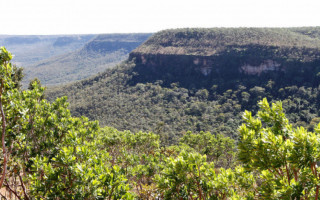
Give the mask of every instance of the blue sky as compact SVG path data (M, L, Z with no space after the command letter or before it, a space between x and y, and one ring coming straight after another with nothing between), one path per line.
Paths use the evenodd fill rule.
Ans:
M320 26L320 0L314 0L235 0L163 0L159 1L149 0L44 0L0 0L1 15L0 20L1 27L0 34L75 34L98 33L119 33L142 32L154 32L165 29L171 28L194 27L277 27Z

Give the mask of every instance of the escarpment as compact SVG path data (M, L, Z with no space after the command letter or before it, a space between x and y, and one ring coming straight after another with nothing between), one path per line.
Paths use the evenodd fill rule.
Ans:
M252 77L259 80L270 79L290 79L293 74L297 77L302 77L294 80L297 84L307 78L316 74L320 71L320 38L316 35L308 35L303 28L215 28L211 29L178 29L162 31L155 34L139 47L130 53L129 60L134 61L136 65L134 71L137 72L134 81L151 82L159 80L164 80L165 84L170 84L174 82L191 87L209 87L219 80L233 79L234 80L242 80ZM320 28L313 28L315 32L320 32Z

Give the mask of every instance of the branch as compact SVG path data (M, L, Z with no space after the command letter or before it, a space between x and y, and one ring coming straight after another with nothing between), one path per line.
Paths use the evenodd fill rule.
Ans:
M111 199L115 186L112 186L112 189L110 194L108 198L110 200L111 200Z
M290 177L288 167L287 163L286 165L286 169L288 182L288 183L290 187Z
M315 171L315 177L318 177L318 175L316 163L313 163L314 173Z
M277 174L275 173L269 168L268 167L268 171L276 176L277 179L279 177L277 175L278 173L280 178L281 176L282 178L282 176L279 171L275 168L273 168L275 172L277 172Z
M299 170L298 168L298 172L295 168L293 170L295 181L298 182L298 174Z
M202 192L200 184L198 180L196 179L197 184L199 192L199 196L200 200L202 199ZM199 173L199 178L201 181L201 175L200 166L199 165L197 166Z
M1 80L0 95L0 109L2 120L2 140L1 138L2 143L3 155L4 159L3 164L3 170L0 182L0 187L1 189L5 178L7 165L7 153L5 144L5 140L6 124L6 120L3 108L2 100L3 86L3 80Z
M30 200L30 199L27 194L26 191L26 189L21 176L18 172L18 175L20 180L24 195L25 195L26 200Z
M279 176L284 176L284 174L280 166L279 170L281 173L281 175ZM279 172L278 171L278 173L279 173Z

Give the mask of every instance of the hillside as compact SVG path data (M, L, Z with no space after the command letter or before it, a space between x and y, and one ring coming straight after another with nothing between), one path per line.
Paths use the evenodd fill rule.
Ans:
M216 134L221 133L237 138L236 129L241 123L241 112L246 109L257 110L256 102L266 96L271 101L282 100L285 104L284 108L288 114L289 119L296 125L302 124L311 129L319 119L320 91L318 87L320 82L320 73L319 28L269 29L180 29L163 31L153 35L150 39L130 53L129 61L86 80L60 87L50 88L47 93L49 100L61 96L67 95L69 99L71 112L77 116L84 115L92 119L99 120L101 124L115 127L120 130L128 129L134 131L143 130L165 135L163 142L170 143L176 142L178 137L188 130L196 132L201 131L209 131ZM175 47L183 50L176 51Z
M105 70L109 67L113 66L127 58L128 53L145 41L151 34L106 34L97 36L77 50L61 55L43 60L33 65L29 65L25 67L25 72L26 76L23 82L27 83L36 77L40 79L43 84L48 85L53 85L66 83L86 78ZM68 38L61 38L55 42L55 45L62 46L68 41Z

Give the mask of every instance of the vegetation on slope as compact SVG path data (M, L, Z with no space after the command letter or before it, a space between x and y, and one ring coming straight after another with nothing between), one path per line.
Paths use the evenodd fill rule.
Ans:
M320 78L320 39L320 28L314 28L225 28L203 29L181 29L167 30L157 33L131 53L129 61L89 79L61 87L50 88L47 94L51 100L57 97L68 95L71 112L77 116L85 115L91 119L99 120L101 124L115 127L120 130L129 130L134 131L143 130L165 135L162 139L164 143L176 143L179 137L188 130L195 132L208 131L215 134L220 133L237 138L236 129L240 125L241 117L240 112L246 109L257 110L256 102L266 97L274 101L281 100L285 103L285 108L289 118L296 126L303 125L312 130L313 125L319 121L320 92L319 88ZM284 70L266 72L259 75L252 75L241 73L238 68L244 63L259 64L267 58L281 63ZM193 62L198 55L207 57L214 56L213 69L210 75L205 76L199 72ZM140 55L150 58L147 64L137 61ZM154 53L154 57L147 56Z
M218 55L224 52L229 51L235 48L239 51L243 51L250 46L275 47L280 53L278 54L286 54L285 49L290 49L293 58L295 55L295 50L308 49L316 50L320 48L320 36L319 38L320 27L315 27L313 28L229 28L193 29L174 29L161 31L155 34L146 42L138 48L133 51L133 53L150 54L163 54L186 55L213 56Z
M68 95L68 100L70 103L70 110L76 116L84 115L92 119L99 120L101 124L115 127L120 130L130 130L135 132L140 130L147 131L152 131L156 133L165 135L163 138L169 143L175 142L179 136L187 130L194 131L209 131L213 133L228 133L228 135L234 135L236 128L239 124L241 106L238 101L233 101L227 100L233 92L224 96L219 96L221 102L212 99L215 92L204 89L199 91L182 88L174 84L170 88L162 87L160 83L139 83L133 86L129 85L132 75L132 71L133 63L125 63L120 66L110 69L92 78L65 86L54 88L50 88L46 94L48 99L52 100L57 97Z
M135 132L139 130L150 131L165 135L163 139L165 143L172 143L177 142L178 138L187 130L195 132L204 131L209 131L216 134L221 133L233 137L237 137L236 130L240 124L241 116L241 112L245 109L255 110L257 101L265 97L274 101L281 100L285 103L285 108L291 121L297 125L310 126L310 131L319 118L320 89L311 85L311 83L306 81L304 85L293 85L287 82L276 82L271 79L262 80L261 77L250 77L244 82L233 80L218 82L210 87L201 89L191 88L190 89L179 86L179 83L173 83L170 87L163 86L161 80L153 83L146 83L140 82L132 84L135 64L131 63L124 63L114 69L110 69L92 78L57 88L50 88L47 93L47 97L52 100L55 98L67 95L70 103L70 110L76 116L84 115L92 119L99 120L101 124L115 127L120 130L130 130Z

